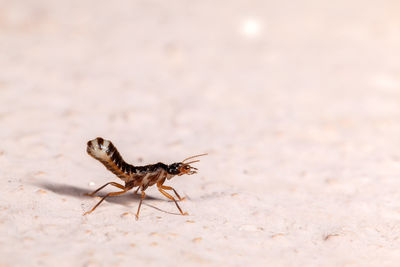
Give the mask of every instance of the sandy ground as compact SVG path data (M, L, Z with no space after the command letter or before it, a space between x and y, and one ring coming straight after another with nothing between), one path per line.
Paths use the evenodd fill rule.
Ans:
M400 259L400 23L398 1L127 1L103 1L1 0L0 7L0 266L390 266L398 266ZM177 177L167 182L188 198L180 205L190 216L178 216L176 207L153 188L148 189L140 220L134 220L139 198L132 193L106 200L92 215L81 216L99 200L83 196L106 182L119 180L86 154L86 142L98 136L112 140L126 160L132 164L171 163L204 151L210 154L195 165L200 169L198 175Z

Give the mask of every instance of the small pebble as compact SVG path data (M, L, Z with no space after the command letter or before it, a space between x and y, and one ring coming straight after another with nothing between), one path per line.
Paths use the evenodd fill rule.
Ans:
M36 191L36 193L45 194L47 194L47 191L40 189Z
M192 241L192 242L197 243L198 243L203 240L202 239L201 237L196 237L198 238L194 238Z
M243 225L239 227L239 229L240 231L255 232L263 230L264 229L255 225Z
M323 236L323 240L326 241L332 238L333 237L339 236L339 234L327 234L324 238Z
M278 238L283 236L286 234L281 233L277 233L272 235L271 234L271 238Z
M126 217L132 215L132 213L130 212L125 212L120 215L121 218Z
M152 232L151 234L150 232L150 236L160 236L160 234L156 232Z
M41 176L47 174L43 171L38 171L33 175L37 176Z

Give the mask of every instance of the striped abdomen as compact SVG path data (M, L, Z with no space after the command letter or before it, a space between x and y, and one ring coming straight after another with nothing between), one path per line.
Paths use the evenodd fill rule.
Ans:
M135 174L135 167L125 162L111 141L105 140L99 137L93 140L92 140L87 143L87 153L94 158L98 160L109 170L121 179L127 182L132 180L132 174Z

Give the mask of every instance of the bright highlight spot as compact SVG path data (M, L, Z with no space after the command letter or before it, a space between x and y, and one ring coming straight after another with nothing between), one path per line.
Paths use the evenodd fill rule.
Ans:
M261 31L261 25L259 21L255 19L251 18L243 21L242 20L241 27L241 33L245 36L249 38L253 38L259 36Z

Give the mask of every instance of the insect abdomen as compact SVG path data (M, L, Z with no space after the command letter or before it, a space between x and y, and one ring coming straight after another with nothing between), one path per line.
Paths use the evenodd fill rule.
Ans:
M112 143L111 141L105 140L99 136L97 139L91 140L87 143L87 153L94 158L98 160L109 170L116 175L121 179L125 181L129 180L132 173L135 172L135 167L131 165L126 163L122 158L118 151Z

